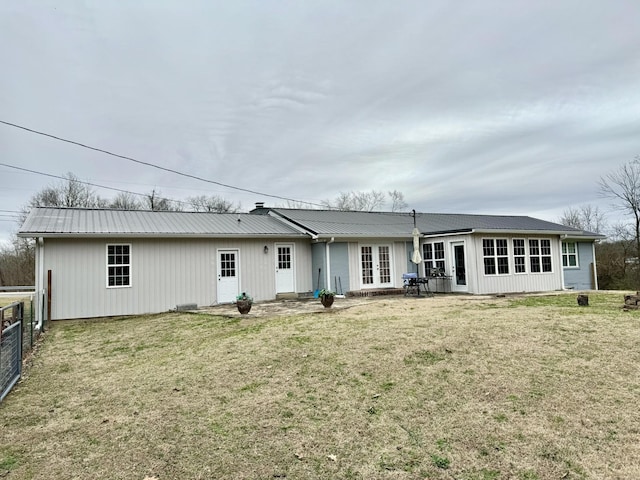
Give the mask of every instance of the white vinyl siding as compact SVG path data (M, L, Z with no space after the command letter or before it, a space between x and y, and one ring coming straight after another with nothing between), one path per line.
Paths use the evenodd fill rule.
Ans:
M559 291L563 289L562 269L555 267L562 261L561 252L561 243L559 238L539 237L506 236L490 237L484 234L472 236L473 240L466 243L468 260L467 267L469 271L467 276L470 293L483 294L526 292ZM485 240L493 240L494 251L492 256L495 260L497 273L498 267L496 240L506 240L509 247L508 259L509 269L509 274L485 274ZM539 263L542 271L543 256L545 268L551 267L551 271L543 271L531 273L530 249L530 241L539 248L534 250L534 254L539 259L533 263Z
M202 306L217 304L217 265L216 252L220 249L238 249L242 261L239 265L241 282L240 287L257 301L275 299L275 255L271 254L274 245L273 241L246 239L140 239L123 241L98 239L69 240L65 239L45 239L44 274L52 269L52 319L82 318L164 312L173 309L179 304L192 303ZM106 268L105 253L107 245L121 245L125 243L131 245L131 272L136 276L130 288L105 288ZM311 251L309 241L296 239L295 244L296 291L301 292L311 292ZM269 248L269 254L264 253L265 243Z

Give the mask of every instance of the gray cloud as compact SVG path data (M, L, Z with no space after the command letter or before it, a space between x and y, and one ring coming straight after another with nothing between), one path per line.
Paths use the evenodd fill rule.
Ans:
M316 203L349 190L401 190L412 208L423 211L532 214L554 221L567 206L604 202L597 195L597 178L640 153L639 29L640 4L631 0L616 2L511 2L387 1L323 2L220 1L58 2L51 0L28 0L0 5L0 56L5 74L0 77L0 118L171 168L245 188ZM255 201L274 200L192 181L0 125L0 156L7 163L61 175L69 171L86 180L141 192L157 187L167 196L181 198L198 193L220 194L249 210ZM5 209L18 209L51 180L0 167L7 186L0 194ZM0 222L1 233L15 227L8 222Z

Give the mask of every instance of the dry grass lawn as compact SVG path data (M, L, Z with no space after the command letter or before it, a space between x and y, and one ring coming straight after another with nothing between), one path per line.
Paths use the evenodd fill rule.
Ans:
M100 321L57 322L43 337L43 343L21 383L0 406L0 479L214 479L450 479L473 480L508 479L640 479L640 312L622 312L623 294L590 293L590 307L577 307L575 294L502 298L453 296L376 299L346 310L272 318L224 318L201 314L171 314Z

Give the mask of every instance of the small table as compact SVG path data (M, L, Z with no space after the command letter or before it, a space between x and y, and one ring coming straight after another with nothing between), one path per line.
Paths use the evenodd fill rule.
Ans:
M429 284L429 277L417 277L413 278L404 278L404 284L405 296L412 295L417 296L421 296L421 286L427 296L431 296L434 294L430 291Z

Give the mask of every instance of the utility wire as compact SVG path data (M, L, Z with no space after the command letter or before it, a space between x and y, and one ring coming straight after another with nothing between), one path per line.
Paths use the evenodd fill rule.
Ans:
M78 179L74 179L75 182L86 185L134 195L143 197L147 197L150 195L116 188L84 181ZM49 177L68 181L69 179L63 176L56 175L20 167L0 162L0 166L2 166L18 170L30 173ZM164 200L171 202L187 205L191 205L191 203L162 197L155 197L159 200Z
M95 151L136 163L168 172L181 176L197 180L231 189L268 197L294 202L302 203L315 206L322 207L323 205L298 200L286 197L279 196L256 191L219 182L157 165L149 162L138 160L137 159L85 144L33 129L6 121L0 119L0 123L9 126L16 128L35 134L43 136L91 150Z

